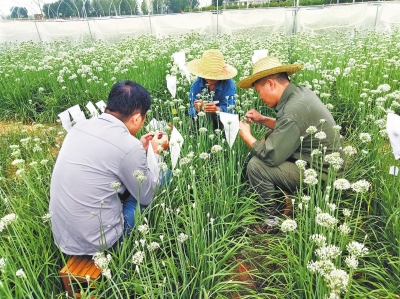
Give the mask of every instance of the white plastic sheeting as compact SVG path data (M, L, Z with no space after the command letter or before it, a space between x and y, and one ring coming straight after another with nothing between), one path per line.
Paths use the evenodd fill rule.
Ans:
M264 37L274 33L284 33L289 35L297 32L312 33L321 33L332 30L350 33L355 30L374 29L389 32L400 27L400 2L370 2L341 5L337 5L260 9L225 10L220 14L214 14L210 12L188 13L165 15L99 18L74 20L44 20L38 21L16 20L0 21L0 42L7 42L42 41L47 42L68 37L73 41L79 42L85 39L99 40L114 42L126 37L137 37L144 34L150 34L160 37L170 35L174 36L194 32L206 35L225 34L247 34Z

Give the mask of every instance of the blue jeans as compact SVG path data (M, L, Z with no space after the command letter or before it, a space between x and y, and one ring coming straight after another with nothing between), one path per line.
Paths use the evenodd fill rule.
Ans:
M137 201L131 194L127 199L123 201L123 205L124 227L124 232L125 234L129 234L135 225L135 216L137 205ZM161 172L161 179L160 186L162 186L168 184L171 179L172 173L170 170L166 170ZM140 213L146 207L142 205L141 204L141 208Z
M125 234L129 234L133 228L135 224L135 219L134 219L136 211L137 206L137 202L135 198L131 195L127 198L127 199L123 201L123 206L124 226L124 232Z

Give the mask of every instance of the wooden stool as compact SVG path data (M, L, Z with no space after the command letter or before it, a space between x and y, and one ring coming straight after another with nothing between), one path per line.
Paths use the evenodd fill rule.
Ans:
M79 298L83 297L82 296L78 288L73 285L74 281L82 282L86 282L92 285L91 282L95 280L99 277L101 273L101 269L97 268L90 256L72 256L65 266L64 266L60 272L61 279L65 289L68 293L68 296ZM91 277L88 282L87 276Z

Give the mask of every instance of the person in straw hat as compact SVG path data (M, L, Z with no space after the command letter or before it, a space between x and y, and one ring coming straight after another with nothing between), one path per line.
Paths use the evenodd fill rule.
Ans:
M193 118L205 112L211 114L213 123L214 129L222 129L222 124L218 118L218 112L225 112L231 113L235 104L236 85L232 79L237 75L237 71L233 66L226 64L222 53L219 50L211 49L204 51L200 59L193 60L187 63L187 68L189 72L197 77L191 86L189 95L190 101L189 115Z
M311 163L311 157L315 154L315 150L324 151L325 155L330 154L334 151L338 151L341 143L335 122L330 112L313 91L297 86L290 82L289 77L302 69L303 65L297 64L282 65L278 58L268 56L260 59L254 64L252 74L239 82L237 87L244 88L254 88L260 96L260 100L268 106L276 110L276 118L261 115L258 111L252 109L246 113L245 117L249 123L241 121L239 133L241 137L252 149L253 155L247 166L247 174L251 185L260 196L261 201L269 214L277 214L283 208L284 214L288 214L290 207L290 201L286 199L286 206L275 199L276 189L293 192L300 187L300 174L304 169L298 159L307 162L305 168L309 168ZM250 123L259 124L269 129L265 139L261 141L257 140L251 133ZM322 179L326 179L329 165L325 163L322 170ZM318 180L315 173L306 183L316 184ZM318 160L314 159L314 168Z

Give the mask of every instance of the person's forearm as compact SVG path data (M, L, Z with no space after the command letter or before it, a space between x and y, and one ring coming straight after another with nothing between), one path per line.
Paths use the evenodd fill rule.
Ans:
M257 141L257 139L250 133L246 130L241 129L239 132L241 137L250 148L252 148L255 141Z
M274 130L275 126L276 120L275 118L272 118L265 116L264 115L263 119L258 122L260 124L273 130Z

